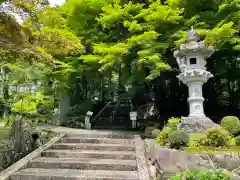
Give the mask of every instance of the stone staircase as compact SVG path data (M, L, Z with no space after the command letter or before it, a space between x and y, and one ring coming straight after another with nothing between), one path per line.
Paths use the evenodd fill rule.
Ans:
M93 129L115 129L128 130L132 129L132 122L131 122L129 113L131 112L131 104L127 98L122 98L116 102L110 102L91 120L92 128Z
M42 152L41 157L36 158L29 162L27 167L11 175L10 180L101 180L141 180L139 173L139 167L137 161L137 142L133 134L110 134L106 135L92 134L79 134L77 135L67 135L62 138L49 149Z

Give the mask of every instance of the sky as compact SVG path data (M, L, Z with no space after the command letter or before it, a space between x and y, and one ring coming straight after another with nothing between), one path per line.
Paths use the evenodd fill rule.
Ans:
M63 4L65 1L66 0L48 0L50 4L50 6L52 6L59 5L59 6ZM8 13L11 14L16 18L17 22L19 22L21 25L23 22L23 20L18 14L10 12Z
M9 6L9 4L3 3L2 2L1 7L3 7L4 11L7 12L15 17L18 23L19 22L21 25L23 22L23 20L21 16L16 13L14 13L11 11L11 7L9 12L9 10L8 10L7 6ZM66 1L64 0L49 0L50 6L61 5Z
M50 4L53 5L61 5L66 1L64 0L49 0Z

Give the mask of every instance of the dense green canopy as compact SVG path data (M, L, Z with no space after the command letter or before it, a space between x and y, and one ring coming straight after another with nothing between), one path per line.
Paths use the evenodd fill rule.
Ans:
M53 81L62 89L69 89L75 95L81 96L79 102L91 97L106 87L115 89L117 85L126 89L133 94L140 91L139 87L148 87L154 85L159 100L169 109L176 109L176 104L186 101L185 91L175 78L176 61L173 57L173 50L183 42L187 31L193 26L205 42L214 46L216 50L213 56L208 61L207 67L216 76L205 85L209 95L205 95L210 104L226 104L232 112L237 112L240 99L240 39L239 35L240 21L240 0L151 0L144 1L100 0L69 0L60 7L42 7L36 6L37 1L27 1L15 0L15 6L29 13L29 19L21 26L5 15L0 15L5 24L1 23L1 38L7 39L15 48L24 47L35 52L43 61L52 70L46 72L45 79ZM12 31L13 26L18 30ZM173 103L171 97L175 99Z

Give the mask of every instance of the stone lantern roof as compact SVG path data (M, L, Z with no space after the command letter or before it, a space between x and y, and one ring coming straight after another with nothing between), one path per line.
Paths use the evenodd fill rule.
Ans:
M197 42L199 40L197 32L193 29L193 26L191 30L187 32L187 38L186 42L190 42L193 41Z
M204 42L205 41L199 41L199 38L197 32L192 28L191 30L187 32L187 37L186 42L180 45L180 49L174 52L174 56L177 57L185 57L191 55L200 55L205 57L203 58L209 58L212 54L214 51L214 50L213 46L209 46L207 47Z

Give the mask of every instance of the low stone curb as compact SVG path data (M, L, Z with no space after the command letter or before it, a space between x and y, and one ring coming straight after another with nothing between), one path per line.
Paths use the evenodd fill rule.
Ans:
M11 175L24 168L26 168L29 162L34 159L41 156L41 153L52 146L54 144L60 140L61 138L65 136L65 134L61 134L53 138L45 144L35 150L26 156L9 167L0 173L0 180L8 180L10 176Z
M149 180L150 178L149 174L149 170L147 162L148 162L146 158L145 149L145 144L144 142L139 135L134 135L136 150L137 170L139 178L139 180Z

